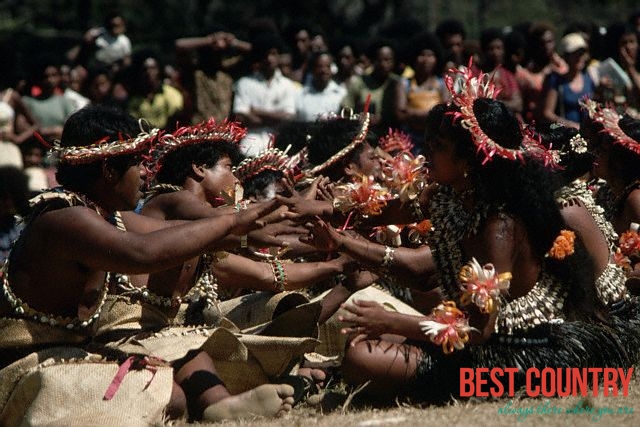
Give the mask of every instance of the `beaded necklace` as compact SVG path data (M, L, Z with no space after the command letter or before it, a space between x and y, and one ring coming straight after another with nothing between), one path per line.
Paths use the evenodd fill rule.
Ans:
M184 188L177 185L167 184L161 183L163 184L157 184L150 188L145 195L144 202L145 204L155 197L161 194L177 192L184 190Z
M611 187L607 187L607 191L608 190L603 198L603 205L605 209L605 215L608 220L611 221L618 215L619 215L624 205L624 202L631 192L636 189L640 187L640 180L635 180L627 185L619 195L614 196L612 190L611 192Z
M487 204L478 204L470 211L464 207L461 197L450 187L440 186L438 191L433 197L429 207L429 216L433 225L433 231L426 235L439 271L437 282L443 291L445 300L458 300L460 296L458 276L464 264L461 243L463 237L475 235L492 210L500 212L500 208L494 208ZM534 287L525 295L510 301L502 300L494 328L494 333L510 335L515 331L524 331L544 323L559 323L563 321L562 309L568 292L557 279L543 272Z
M561 207L565 207L571 204L571 199L577 199L581 201L602 232L608 243L610 251L615 253L618 243L618 235L615 231L612 225L605 217L605 209L595 203L592 192L584 181L580 180L576 180L556 192L556 200ZM628 298L625 285L625 275L623 269L610 261L606 268L595 281L595 287L597 296L605 305L619 300L622 298Z
M58 316L41 312L31 307L14 294L10 286L8 273L9 269L9 260L7 259L0 271L0 275L2 279L2 295L9 304L16 315L22 318L30 319L41 323L73 330L85 329L95 321L99 316L107 296L108 286L102 285L101 293L94 311L88 319L84 320L77 318ZM37 214L42 212L47 206L49 202L56 200L63 201L67 203L69 207L78 206L85 206L93 209L101 216L103 216L103 211L97 204L86 197L86 196L59 188L52 191L43 193L30 200L30 204L34 209L34 213L29 217L29 221L33 220ZM121 219L117 212L113 217Z
M440 185L429 206L429 217L433 225L432 232L428 233L427 240L439 270L437 282L445 294L446 299L455 300L460 294L457 281L458 274L464 263L461 247L461 241L466 236L471 236L477 233L482 222L488 217L490 206L483 203L477 204L471 212L464 207L462 198L458 196L452 188L448 186Z
M135 297L149 304L167 308L171 307L175 308L180 306L183 302L186 303L199 300L204 298L207 307L218 305L218 286L217 279L211 267L212 264L217 257L213 254L202 254L200 260L198 277L195 284L185 296L174 296L170 297L158 295L151 291L145 286L139 287L134 285L127 274L109 273L108 282L122 291L122 295Z
M578 179L563 187L555 193L556 202L562 207L566 207L570 205L572 199L577 199L581 202L597 224L609 244L611 250L615 250L618 240L618 236L610 222L605 217L605 209L595 203L593 194L584 181Z

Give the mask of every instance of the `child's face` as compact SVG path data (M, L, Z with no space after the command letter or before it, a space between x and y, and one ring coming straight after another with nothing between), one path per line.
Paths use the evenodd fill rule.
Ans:
M357 163L352 163L352 164L357 175L373 176L377 179L382 178L382 163L380 158L375 151L372 146L365 142L364 147L357 159Z
M228 193L232 192L238 180L232 173L232 169L233 165L231 159L227 156L222 156L214 166L204 170L204 179L202 183L208 201L213 204L219 204L218 200L219 200L221 193Z
M23 158L24 167L41 166L43 159L43 151L38 148L32 148L24 153Z

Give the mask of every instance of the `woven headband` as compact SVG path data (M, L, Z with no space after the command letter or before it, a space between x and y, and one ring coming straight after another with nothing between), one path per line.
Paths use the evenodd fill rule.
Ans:
M51 154L57 156L61 163L75 165L86 164L112 157L121 155L139 153L144 151L151 146L161 133L159 129L155 128L148 131L143 130L146 123L142 118L139 122L141 131L136 137L128 138L121 136L115 141L109 141L109 137L105 137L90 145L77 147L75 146L65 147L61 146L59 140L55 140L52 147L40 136L36 132L36 136L45 144L51 147L50 150Z
M196 125L180 127L174 132L170 134L166 134L159 138L158 143L151 152L150 161L147 167L151 175L156 175L162 168L165 157L170 153L178 149L190 146L223 142L237 144L243 139L247 131L245 127L241 126L239 122L233 122L225 120L217 124L213 118L212 118Z
M470 58L469 67L451 68L445 78L445 83L452 97L452 102L460 108L459 112L452 113L454 120L460 120L462 126L470 132L477 151L484 154L483 165L492 160L496 156L506 159L524 161L524 153L542 160L546 166L557 167L557 160L551 151L546 148L537 140L531 137L521 129L523 139L520 147L516 149L506 148L497 143L483 131L473 110L474 102L480 98L496 99L499 92L491 77L487 74L480 72L476 75L471 71L472 62Z
M604 127L600 132L610 135L613 139L615 143L620 145L636 154L640 155L640 143L626 134L619 126L620 116L614 108L604 107L593 100L588 98L584 98L580 100L580 104L587 112L592 120L599 123Z

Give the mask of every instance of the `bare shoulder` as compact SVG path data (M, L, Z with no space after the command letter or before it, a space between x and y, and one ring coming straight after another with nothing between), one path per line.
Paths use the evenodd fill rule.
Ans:
M116 237L121 232L99 215L95 210L82 206L71 206L42 213L29 224L27 230L23 235L21 246L26 250L25 254L30 254L43 262L55 263L61 260L69 260L82 261L82 258L94 255L99 251L99 245L102 240Z
M128 231L139 233L148 233L169 227L177 225L175 222L168 221L150 216L142 215L132 211L120 212L126 229Z
M629 212L630 216L632 222L640 223L640 188L636 188L630 193L625 202L625 211Z
M490 237L494 240L499 240L506 241L515 239L518 234L523 230L522 224L513 217L507 214L500 212L491 215L487 218L485 227L484 228L484 232L487 237Z
M63 241L69 241L93 233L93 229L99 232L105 232L103 230L116 231L116 228L99 215L96 211L90 208L82 206L72 206L43 213L33 221L32 228L36 233L42 233L46 235L54 237L59 235Z
M144 204L141 213L145 216L161 219L166 219L167 215L166 214L169 208L175 204L180 202L180 199L184 196L180 196L180 193L184 193L184 191L179 191L175 192L165 193L158 194L147 200Z
M196 219L208 216L206 210L211 208L200 200L191 192L187 190L172 192L160 194L149 200L144 206L142 210L143 215L165 220L186 219Z

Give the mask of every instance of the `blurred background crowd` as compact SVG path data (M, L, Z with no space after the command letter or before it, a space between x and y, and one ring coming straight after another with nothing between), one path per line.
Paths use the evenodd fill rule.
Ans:
M640 11L633 1L555 2L541 0L522 2L385 0L280 2L272 1L129 1L65 0L31 1L6 0L0 3L0 53L3 59L0 82L0 250L5 251L13 239L14 215L24 210L28 196L56 184L52 165L46 156L47 146L60 136L66 117L87 104L104 104L123 109L155 126L170 131L181 125L200 122L208 118L240 120L250 131L242 151L249 156L263 150L284 122L307 121L348 108L372 113L374 129L383 135L389 127L403 130L418 140L424 135L424 119L432 106L448 99L443 79L450 68L471 63L475 69L491 73L501 91L499 98L525 122L557 122L577 127L580 121L579 99L585 96L623 107L640 108L640 58L638 54Z

